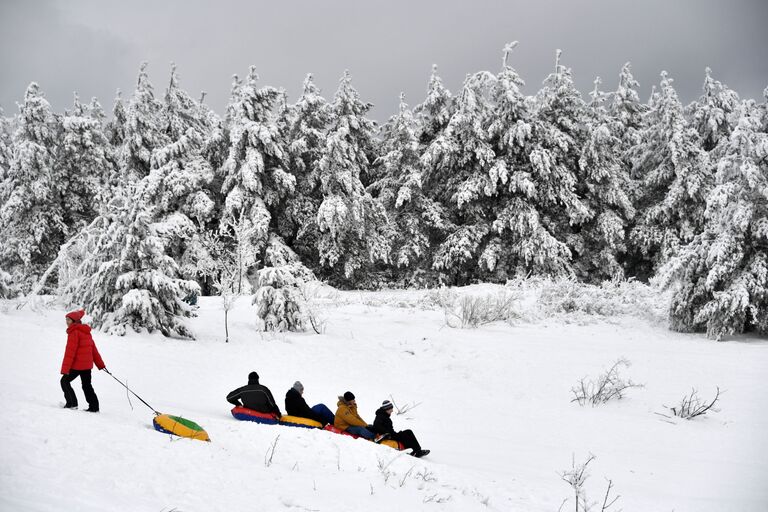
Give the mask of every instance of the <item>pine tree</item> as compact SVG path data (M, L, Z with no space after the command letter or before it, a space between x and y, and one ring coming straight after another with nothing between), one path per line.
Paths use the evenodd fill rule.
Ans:
M304 81L302 95L294 105L284 110L283 116L287 125L287 166L296 179L295 193L288 199L278 220L279 232L303 260L317 266L319 260L317 245L320 234L317 222L317 212L323 199L320 183L320 163L325 145L325 135L331 115L330 107L313 81L313 77L310 73Z
M592 214L576 193L579 148L583 140L584 104L573 84L569 70L560 64L558 51L555 72L546 79L543 87L532 100L522 96L523 81L507 63L508 55L516 47L514 42L505 48L504 65L493 92L496 114L489 130L496 153L496 158L488 175L498 197L493 217L493 234L480 258L481 265L494 273L496 280L533 273L551 275L569 274L573 271L571 266L572 248L578 250L580 238L571 231L588 220Z
M11 185L8 179L8 173L12 158L12 152L13 120L5 117L3 109L0 106L0 210L11 193Z
M154 224L147 179L122 189L121 194L113 198L103 214L96 219L84 234L84 239L75 250L78 261L77 278L68 283L65 294L69 302L83 307L92 315L94 325L111 333L123 335L127 326L138 332L145 328L150 332L157 330L166 336L194 337L181 318L191 315L190 307L182 301L187 296L201 292L197 283L177 278L179 269L175 261L167 255L164 243Z
M433 65L432 72L428 85L427 94L424 102L417 106L414 110L419 122L419 142L423 148L429 146L440 133L444 130L453 114L455 107L455 101L450 92L444 85L441 79L437 73L437 65Z
M150 174L143 179L147 181L146 192L153 206L153 219L158 225L159 233L163 236L168 254L178 262L184 261L184 276L190 279L196 277L196 263L203 249L199 244L199 237L206 224L212 217L215 205L210 196L209 188L213 181L213 169L202 153L211 128L208 124L210 119L207 114L179 85L175 66L172 66L170 81L165 96L161 120L161 132L169 143L152 151Z
M364 116L371 105L361 101L358 93L352 85L349 73L345 72L332 104L332 120L319 166L323 200L316 216L320 233L318 248L321 265L336 269L335 277L349 280L356 273L377 261L386 262L389 249L386 214L381 204L370 196L365 190L362 180L370 164L369 153L374 144L374 123Z
M633 174L642 183L637 203L638 213L637 222L631 231L630 238L639 263L630 272L635 275L650 275L649 266L655 267L664 262L677 251L680 245L690 242L702 229L704 222L704 204L713 182L707 154L703 151L699 137L685 119L683 109L671 80L664 71L659 91L652 95L650 110L646 114L645 126L641 133L641 142L633 153Z
M116 142L122 135L123 141L120 157L120 177L122 182L129 183L147 176L151 169L151 158L154 150L166 146L169 142L166 135L162 131L162 123L161 118L163 110L163 104L155 98L153 87L149 80L146 69L148 64L144 62L140 67L136 89L125 111L124 133L120 134L120 124L113 125L114 129L112 136ZM115 107L115 124L120 122L118 117L121 103L118 98Z
M633 218L635 211L631 201L631 186L628 169L622 164L622 140L617 136L624 132L625 124L610 115L605 107L607 96L599 91L600 79L596 78L595 88L591 95L592 100L586 114L586 137L579 160L579 178L577 191L591 214L589 219L575 229L579 248L574 250L574 265L580 278L589 281L623 276L623 269L619 260L626 251L625 230L629 220Z
M456 108L445 128L426 149L422 157L425 172L423 184L425 190L429 190L429 197L445 207L448 221L446 225L448 233L444 241L436 248L433 260L433 268L448 273L454 283L466 282L476 274L478 261L484 241L491 230L491 220L488 216L488 198L496 192L488 174L496 158L485 126L493 108L488 94L496 79L490 72L480 72L467 77L456 103Z
M637 90L639 84L631 73L631 65L628 61L622 68L617 89L613 94L607 111L618 123L617 127L621 132L614 134L621 139L621 157L627 168L631 168L631 163L628 151L640 143L640 131L643 127L644 117L648 107L641 102Z
M675 288L670 313L673 328L682 331L697 331L705 329L709 337L719 339L723 336L754 329L761 334L768 334L768 118L766 106L757 107L751 100L741 104L737 123L725 144L723 157L718 164L714 188L707 198L706 214L707 224L703 233L699 234L660 270L659 279L666 286Z
M273 110L280 93L273 87L257 88L258 76L252 66L248 78L243 86L236 81L233 87L234 98L228 109L230 120L230 145L228 158L222 170L224 178L222 192L226 196L223 213L225 218L238 218L243 211L246 221L254 228L248 230L252 235L250 243L261 250L265 248L273 218L270 208L277 206L280 200L295 189L295 177L284 170L285 151Z
M63 220L70 235L75 233L92 221L97 214L98 202L103 196L102 189L106 185L105 179L113 173L113 162L110 155L111 147L104 133L104 112L95 97L89 105L82 104L76 95L73 108L62 117L60 141L56 157L56 164L63 180L63 188L66 192L63 204Z
M301 290L301 286L304 282L313 279L312 273L301 263L297 255L277 236L271 234L265 252L265 266L257 272L257 291L253 299L253 304L257 305L257 314L264 324L264 331L305 331L306 318L305 303Z
M0 210L0 239L4 240L0 248L0 267L14 274L14 280L26 287L55 257L67 234L63 205L65 200L64 180L56 166L55 155L60 125L38 85L33 81L26 90L24 102L20 107L18 127L13 139L13 153L6 179L6 187L11 192Z
M418 126L401 93L398 113L391 118L381 129L381 155L375 164L379 166L379 179L368 188L385 207L391 226L392 237L390 262L398 268L422 272L432 266L428 259L431 242L445 229L445 213L440 205L428 198L422 187L423 167L420 158L418 134Z
M733 116L739 105L739 99L737 94L711 76L711 69L706 67L706 74L703 86L703 94L697 102L693 102L689 107L691 122L692 127L697 131L701 139L704 150L711 153L722 141L727 142L733 127Z

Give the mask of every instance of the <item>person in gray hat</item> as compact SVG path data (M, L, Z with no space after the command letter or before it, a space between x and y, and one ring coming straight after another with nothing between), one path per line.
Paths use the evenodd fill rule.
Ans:
M334 414L326 405L321 403L310 408L303 397L304 387L300 381L296 381L293 385L287 392L285 398L285 407L288 415L311 419L320 422L324 426L334 421Z

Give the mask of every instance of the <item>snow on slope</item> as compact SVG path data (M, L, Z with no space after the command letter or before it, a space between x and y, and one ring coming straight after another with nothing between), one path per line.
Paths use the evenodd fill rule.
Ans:
M58 375L65 342L63 310L21 311L6 307L0 318L0 511L176 510L181 511L254 510L379 511L441 510L556 511L571 491L557 473L595 453L586 490L593 500L602 499L606 478L612 478L623 511L768 511L768 413L764 406L768 390L768 342L754 339L717 343L700 336L673 333L644 321L627 318L577 325L552 320L514 326L499 323L473 330L450 329L442 312L401 307L418 292L341 292L322 309L329 323L325 334L264 334L256 331L253 310L245 298L230 315L231 343L223 344L223 315L217 298L202 298L199 316L189 322L199 338L195 341L169 340L156 335L130 333L123 338L94 334L109 369L158 410L196 420L209 432L213 443L180 440L151 430L152 413L134 398L132 410L124 389L102 371L93 377L103 412L96 415L62 409ZM323 432L235 421L224 395L244 383L254 369L279 400L296 379L303 381L308 403L324 402L335 410L336 396L350 389L357 395L361 414L369 422L381 401L392 396L398 404L420 403L407 414L393 417L397 429L412 428L432 455L420 460L384 447ZM583 376L594 376L622 355L633 363L623 374L647 387L630 391L626 399L595 408L571 404L570 388ZM706 397L717 387L722 388L721 411L693 421L666 422L657 414L695 387ZM81 409L86 406L76 380ZM275 442L271 465L266 461Z

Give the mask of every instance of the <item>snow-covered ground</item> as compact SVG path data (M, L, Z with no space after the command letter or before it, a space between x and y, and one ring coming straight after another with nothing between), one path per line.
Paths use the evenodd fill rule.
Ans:
M752 337L720 344L700 336L674 333L652 321L629 317L571 324L555 317L514 325L497 323L471 330L447 328L442 310L411 307L418 292L340 292L325 302L320 312L328 320L325 334L266 334L256 331L254 311L245 297L230 314L231 343L223 343L223 315L218 298L202 298L198 316L189 322L199 339L186 342L143 333L114 338L97 332L94 337L109 369L160 411L192 418L208 430L212 443L173 438L151 429L152 412L134 398L130 406L124 389L102 371L93 375L102 410L99 415L60 409L59 369L65 342L63 309L3 308L0 341L0 511L184 511L253 510L372 511L447 510L550 511L573 509L572 494L558 473L594 454L586 490L592 501L602 500L608 477L621 498L614 507L629 511L721 512L768 511L768 343ZM393 397L398 405L419 404L403 415L392 415L396 429L412 428L431 455L420 460L381 446L324 432L235 421L224 396L243 383L253 369L280 401L295 379L303 382L308 403L324 402L335 410L336 397L348 389L356 393L361 414L369 423L380 401ZM593 408L572 403L570 389L582 377L596 375L622 356L633 363L622 374L646 387L629 391L626 399ZM694 387L705 397L712 396L717 385L723 390L719 411L689 422L660 416ZM76 380L81 409L87 407Z

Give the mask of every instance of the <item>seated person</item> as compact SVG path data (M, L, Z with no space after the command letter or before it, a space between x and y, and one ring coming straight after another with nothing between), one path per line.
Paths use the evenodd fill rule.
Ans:
M226 398L228 402L236 406L241 406L256 411L269 414L274 414L279 418L281 414L280 410L276 403L270 390L259 383L259 376L256 371L249 373L248 380L248 385L236 389L228 394Z
M285 398L285 410L288 415L311 419L325 425L334 423L334 415L325 404L318 404L310 408L303 397L304 387L300 381L296 381L292 387L287 392Z
M422 457L430 453L430 450L423 450L420 445L415 436L411 430L407 430L396 432L393 427L391 416L393 409L393 405L389 400L385 400L382 405L376 412L375 420L373 425L374 431L380 434L389 434L389 438L397 441L401 443L408 449L412 449L411 455L418 457Z
M354 394L348 390L344 395L338 397L339 400L337 404L338 408L335 415L334 426L339 429L354 435L362 437L368 440L374 440L378 442L384 439L386 436L377 436L370 430L369 426L359 415L357 411L357 406Z

